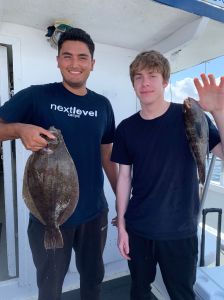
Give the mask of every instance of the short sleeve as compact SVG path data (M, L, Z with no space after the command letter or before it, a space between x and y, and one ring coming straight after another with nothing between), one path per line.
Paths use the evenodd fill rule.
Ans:
M31 121L31 117L33 113L33 104L32 89L33 88L29 87L17 93L9 100L2 106L0 108L0 118L4 120L4 121L8 123L17 122L28 123Z
M112 151L111 160L117 163L126 165L130 165L132 164L132 160L128 150L127 143L127 137L125 133L125 124L121 122L118 126L115 133L115 137Z
M115 120L113 110L111 105L108 99L106 99L107 101L107 112L106 110L107 116L107 122L104 134L103 135L101 142L101 144L106 144L113 143L114 139L115 131Z

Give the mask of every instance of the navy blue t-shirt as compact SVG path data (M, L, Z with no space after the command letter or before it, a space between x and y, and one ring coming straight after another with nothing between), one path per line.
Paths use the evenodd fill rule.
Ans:
M52 126L61 130L67 147L76 165L79 180L80 190L80 195L78 205L74 213L63 226L70 226L80 224L92 219L108 207L103 190L103 174L101 160L100 144L113 143L115 129L114 114L110 103L107 98L88 89L86 96L79 96L70 92L64 87L62 83L51 83L51 84L32 86L19 92L0 108L0 118L9 123L15 122L26 123L40 126L46 129Z
M169 108L166 113L161 116L151 120L145 120L137 113L121 122L117 129L112 154L112 161L122 164L133 166L132 189L132 193L125 216L126 224L127 228L139 235L151 239L173 239L186 238L195 235L197 231L197 218L199 207L199 190L196 164L192 155L186 135L185 130L182 108L181 104L171 103ZM217 130L209 119L209 148L212 149L221 141Z

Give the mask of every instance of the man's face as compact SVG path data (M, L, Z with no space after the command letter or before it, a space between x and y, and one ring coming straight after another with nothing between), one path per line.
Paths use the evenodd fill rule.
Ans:
M168 83L164 80L161 74L156 71L149 70L145 69L143 69L135 74L134 77L134 88L137 96L142 104L148 104L153 103L159 99L162 100L164 99L164 90L166 87Z
M92 58L89 50L86 44L80 41L69 41L64 42L57 58L58 66L61 72L63 79L64 86L71 90L83 92L87 91L86 90L86 82L88 78L90 73L93 69L94 64L95 62Z

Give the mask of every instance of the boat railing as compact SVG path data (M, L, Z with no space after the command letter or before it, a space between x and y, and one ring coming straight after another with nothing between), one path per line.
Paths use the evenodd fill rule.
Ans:
M224 161L216 157L215 163L211 178L211 184L220 185L218 186L224 187ZM209 155L209 159L208 166L210 162L212 157L210 156Z

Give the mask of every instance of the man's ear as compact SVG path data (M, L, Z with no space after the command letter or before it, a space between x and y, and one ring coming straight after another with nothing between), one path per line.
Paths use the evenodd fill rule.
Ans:
M95 59L92 59L92 66L91 71L93 71L95 63Z
M58 69L59 67L59 56L56 56L57 64Z
M169 82L165 80L163 82L163 87L166 88L167 87Z

